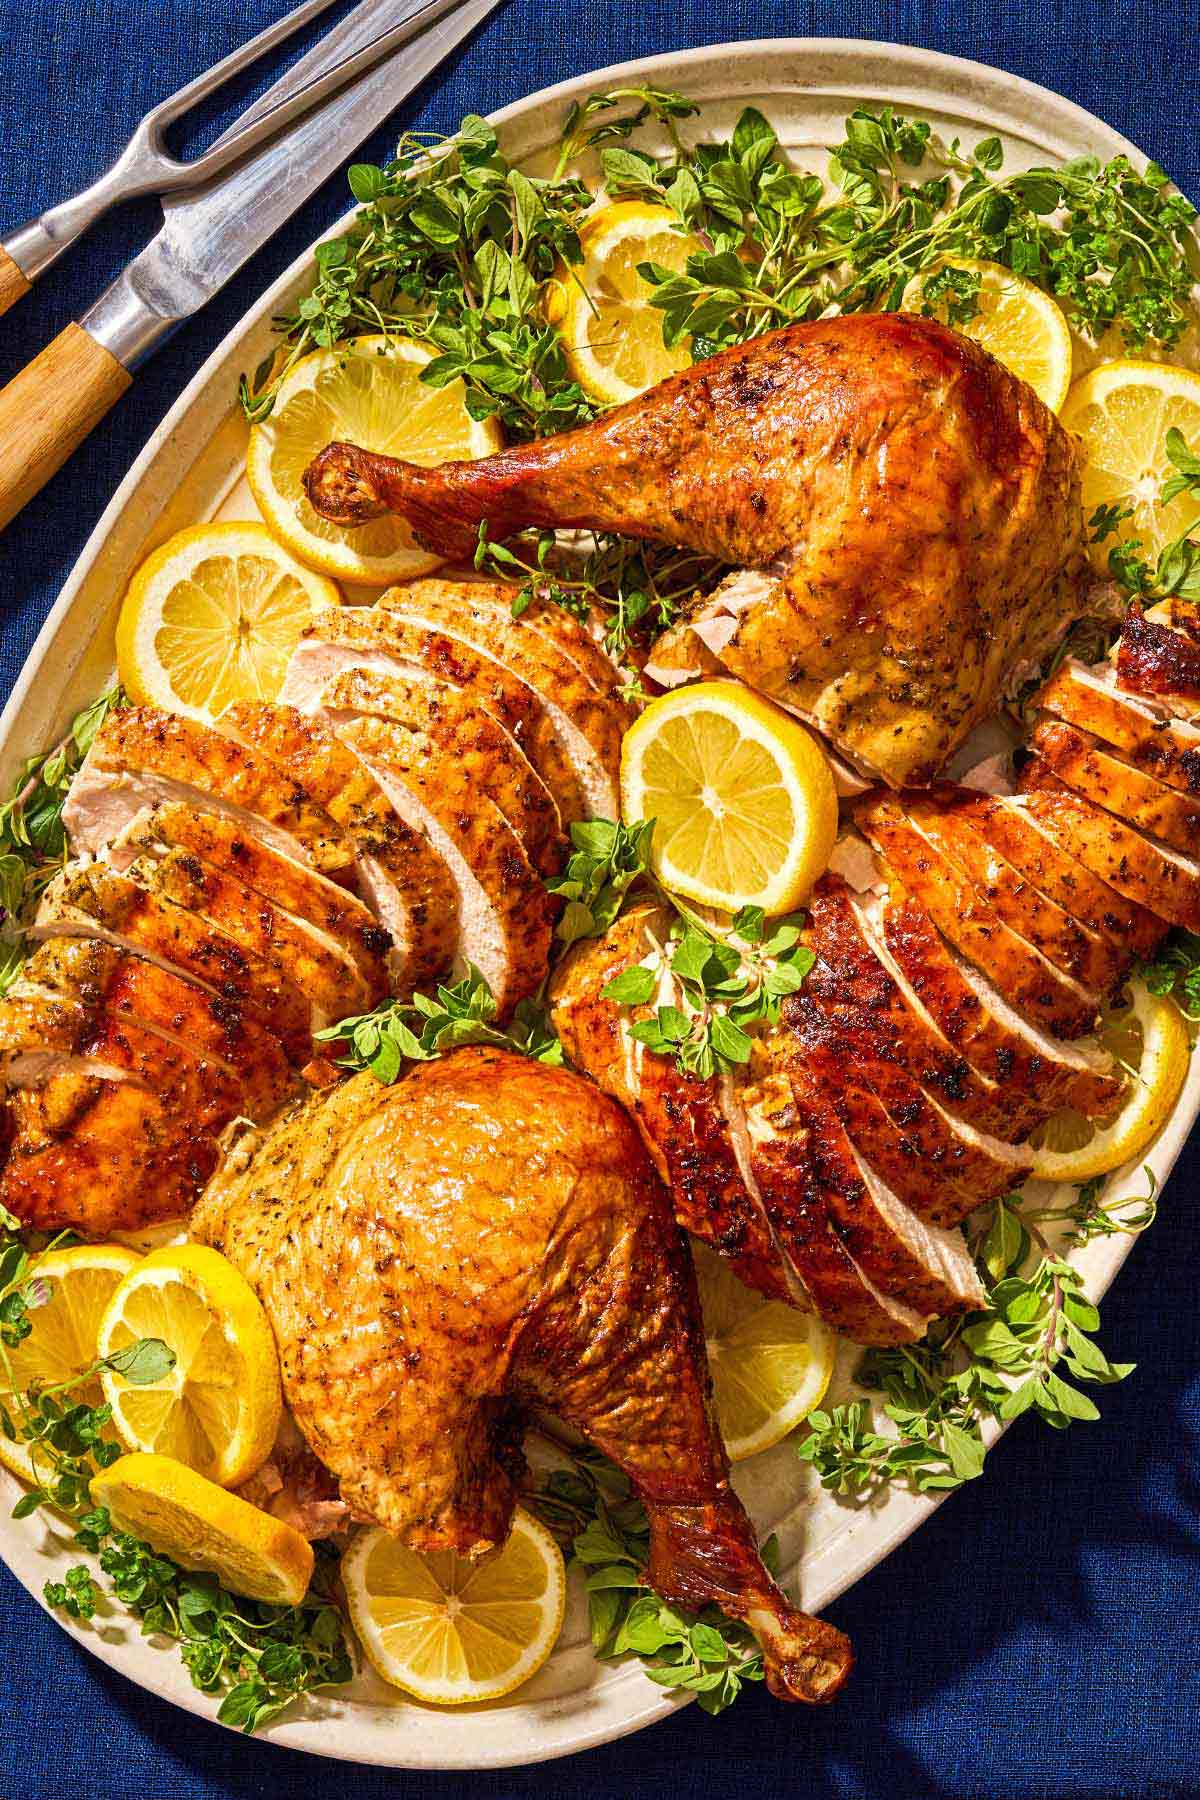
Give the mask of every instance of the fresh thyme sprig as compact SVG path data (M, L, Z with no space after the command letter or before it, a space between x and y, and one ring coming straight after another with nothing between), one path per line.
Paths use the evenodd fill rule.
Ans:
M1142 963L1135 972L1153 995L1172 998L1186 1016L1193 1020L1200 1019L1200 935L1179 928L1172 932L1151 963Z
M49 751L26 759L9 798L0 808L0 994L7 989L23 964L26 953L22 929L45 886L67 861L67 842L61 816L70 783L108 712L124 699L119 689L114 687L77 714L64 738Z
M704 1711L716 1714L735 1701L745 1683L763 1680L762 1653L749 1631L710 1605L697 1614L675 1609L649 1588L644 1577L650 1545L646 1515L624 1475L595 1450L567 1445L547 1430L546 1434L569 1466L546 1473L526 1498L585 1576L592 1647L598 1659L609 1660L631 1652L642 1659L647 1676L661 1686L695 1692ZM764 1564L778 1575L778 1546L772 1537L762 1548Z
M581 558L562 551L552 531L507 545L491 541L487 521L481 523L474 561L478 570L518 584L512 603L513 618L520 618L537 599L554 603L586 622L595 611L605 618L604 646L614 660L621 661L635 642L650 642L673 622L683 602L707 591L726 573L722 564L690 552L665 549L606 534L596 536L593 548ZM628 698L644 698L635 678L623 690Z

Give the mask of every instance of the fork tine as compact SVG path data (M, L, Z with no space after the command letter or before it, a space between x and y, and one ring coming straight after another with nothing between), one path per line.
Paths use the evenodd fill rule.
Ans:
M145 116L143 127L154 131L176 120L234 76L240 73L330 8L335 0L303 0L293 10L156 105Z

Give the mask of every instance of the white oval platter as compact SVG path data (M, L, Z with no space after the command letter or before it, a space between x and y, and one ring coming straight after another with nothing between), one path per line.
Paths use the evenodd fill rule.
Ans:
M1144 162L1134 147L1097 119L1045 89L985 66L912 48L837 39L785 39L713 46L619 65L556 86L492 115L506 153L538 171L555 143L564 110L572 99L638 81L681 90L703 107L700 118L684 121L685 134L727 137L742 106L758 104L796 160L818 169L854 105L888 105L931 121L943 138L1001 135L1009 167L1124 151ZM270 320L303 288L311 263L307 253L262 298L195 376L140 455L100 520L42 631L0 721L0 791L6 791L22 758L57 739L71 715L104 687L112 670L115 613L129 576L147 552L181 526L212 517L255 517L241 474L247 428L234 404L237 377L255 368L271 344ZM406 1700L370 1675L293 1709L263 1734L271 1741L327 1757L412 1769L490 1768L539 1762L597 1745L651 1724L682 1703L651 1683L635 1664L598 1664L590 1653L583 1592L575 1590L558 1648L545 1668L509 1702L441 1711ZM736 1470L736 1483L761 1532L779 1534L788 1586L810 1610L820 1610L879 1562L933 1511L936 1501L896 1489L868 1508L840 1507L786 1443ZM82 1629L63 1622L79 1643L141 1687L212 1719L217 1704L193 1689L173 1646L145 1640L115 1608ZM0 1554L39 1603L43 1585L77 1557L67 1536L42 1515L17 1523L8 1518L20 1486L0 1469ZM1194 1070L1176 1111L1147 1158L1160 1185L1166 1180L1200 1107L1200 1070ZM1092 1296L1104 1293L1131 1247L1128 1237L1100 1238L1078 1256ZM847 1346L829 1399L845 1396L856 1351ZM1113 1192L1121 1195L1143 1186L1139 1169L1112 1177ZM871 1644L858 1645L861 1662L869 1669Z

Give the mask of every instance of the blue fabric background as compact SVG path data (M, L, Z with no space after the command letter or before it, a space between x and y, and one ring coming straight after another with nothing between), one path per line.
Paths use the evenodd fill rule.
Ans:
M1180 1161L1157 1227L1138 1247L1104 1307L1106 1349L1141 1365L1133 1379L1103 1396L1103 1422L1058 1436L1025 1418L992 1455L985 1475L830 1611L858 1643L859 1673L838 1706L818 1715L775 1705L757 1692L715 1722L692 1707L639 1737L541 1768L478 1776L409 1776L321 1762L226 1734L156 1700L79 1651L0 1568L0 1800L256 1800L260 1797L501 1796L694 1796L738 1790L766 1799L799 1793L880 1800L1172 1800L1200 1793L1200 1353L1193 1212L1200 1142ZM984 60L1057 89L1121 129L1200 196L1194 51L1196 0L1174 8L1146 0L851 0L513 0L396 120L441 129L583 69L674 47L789 33L890 38ZM97 173L147 106L284 10L280 0L0 0L0 233ZM7 690L45 613L118 479L183 384L258 293L346 204L337 180L322 188L230 287L141 374L119 410L0 540L0 681ZM6 379L96 294L154 227L147 203L118 214L0 325L0 380ZM384 155L392 128L367 147Z

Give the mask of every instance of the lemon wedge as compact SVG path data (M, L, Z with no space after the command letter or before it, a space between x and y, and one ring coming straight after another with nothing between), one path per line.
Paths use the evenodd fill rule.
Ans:
M1174 426L1192 448L1200 447L1200 374L1173 365L1130 359L1108 362L1086 374L1072 387L1061 415L1063 424L1079 436L1083 455L1082 494L1085 517L1099 506L1132 507L1132 516L1118 527L1116 537L1137 537L1153 557L1169 542L1191 530L1200 519L1200 496L1181 492L1165 508L1158 503L1163 485L1176 471L1166 452L1166 436ZM1096 565L1105 567L1112 536L1091 548Z
M1039 287L1000 264L970 259L946 258L937 266L962 270L980 276L975 316L968 321L954 324L954 328L986 349L1017 376L1028 383L1048 407L1058 412L1067 395L1072 373L1072 343L1068 322L1056 302ZM913 279L904 292L902 307L911 313L925 310L925 286L934 270ZM946 320L945 309L933 305L933 315Z
M114 1290L140 1259L133 1251L116 1245L80 1245L47 1252L35 1260L30 1273L39 1285L38 1297L43 1301L28 1313L32 1329L20 1343L7 1351L7 1363L0 1363L0 1405L19 1426L21 1415L13 1397L34 1386L47 1387L73 1379L97 1360L99 1325ZM40 1476L25 1442L11 1440L0 1429L0 1461L22 1479L36 1483ZM69 1403L96 1406L105 1398L98 1375L70 1390Z
M692 1247L698 1281L717 1420L731 1462L740 1462L772 1447L793 1431L823 1398L834 1370L836 1336L816 1317L754 1293L739 1280L725 1260L695 1240Z
M663 314L648 303L654 288L638 272L638 264L650 262L682 274L687 257L703 247L682 229L671 210L638 201L619 201L605 205L590 216L580 231L583 264L561 266L546 307L547 315L560 331L570 372L587 393L606 403L624 403L691 363L686 342L669 349L663 342Z
M314 1555L311 1545L299 1532L170 1457L137 1452L123 1456L91 1480L90 1493L95 1505L107 1507L116 1527L148 1542L153 1549L188 1570L213 1572L226 1589L249 1598L290 1607L303 1601L312 1574Z
M430 572L442 560L418 547L406 523L390 514L348 530L320 518L308 501L300 478L311 460L332 440L424 465L483 457L502 447L502 437L494 420L474 421L466 410L464 385L460 379L436 388L420 381L421 372L437 354L411 341L378 335L358 338L335 348L317 351L299 360L282 380L269 418L251 428L247 459L247 479L264 520L279 541L310 567L358 584L383 585Z
M1033 1178L1058 1183L1080 1183L1119 1168L1143 1151L1170 1115L1187 1075L1190 1052L1188 1034L1179 1010L1171 1000L1151 994L1142 982L1131 983L1131 1004L1110 1014L1102 1031L1101 1042L1132 1074L1128 1098L1109 1121L1092 1121L1069 1109L1059 1112L1032 1133L1028 1143L1034 1154Z
M99 1354L109 1356L143 1337L160 1338L175 1352L175 1366L158 1382L133 1387L118 1374L105 1370L102 1383L120 1438L132 1449L173 1457L224 1487L240 1486L268 1458L282 1414L278 1357L266 1313L244 1277L226 1258L207 1246L191 1243L152 1252L131 1269L112 1295L99 1327Z
M717 680L690 685L653 700L625 735L622 748L621 793L625 821L656 820L651 852L655 873L666 887L700 902L732 912L753 903L769 914L785 913L802 902L828 864L837 835L837 797L828 760L812 734L792 716L737 681Z
M368 1529L355 1537L342 1558L342 1576L351 1618L368 1659L385 1681L421 1700L446 1706L498 1699L528 1680L546 1661L562 1628L566 1581L563 1556L550 1532L528 1513L518 1507L507 1542L488 1557L472 1560L447 1551L419 1555L381 1528Z
M305 627L316 612L342 602L337 586L296 562L260 523L225 522L189 527L169 539L137 570L122 604L116 635L117 665L122 684L133 700L204 721L218 716L235 700L274 700L281 689L288 661Z

